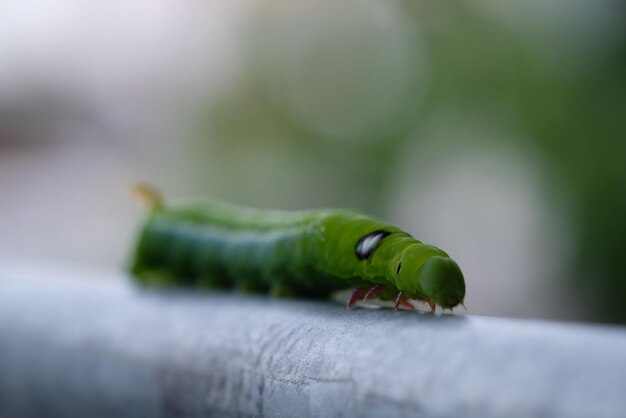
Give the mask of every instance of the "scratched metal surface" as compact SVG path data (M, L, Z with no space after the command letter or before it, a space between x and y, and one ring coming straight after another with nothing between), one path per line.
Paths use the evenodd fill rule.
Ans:
M626 329L545 322L362 309L348 312L338 304L308 301L278 301L259 296L244 296L225 293L159 292L137 289L122 275L91 270L63 272L53 268L8 266L0 261L0 417L219 417L223 416L406 417L611 417L626 416Z

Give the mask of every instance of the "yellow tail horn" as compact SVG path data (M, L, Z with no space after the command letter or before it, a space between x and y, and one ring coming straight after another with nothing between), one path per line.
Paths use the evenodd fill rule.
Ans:
M147 204L151 209L157 209L163 207L163 200L161 194L153 187L145 183L138 183L133 187L132 192L135 197L139 200Z

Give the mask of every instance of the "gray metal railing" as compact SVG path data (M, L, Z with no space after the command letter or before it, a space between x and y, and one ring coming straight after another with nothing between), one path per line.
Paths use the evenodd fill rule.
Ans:
M172 291L147 291L135 287L122 275L87 272L66 274L35 267L28 272L0 265L0 417L175 417L234 416L397 417L626 417L626 328L492 318L359 309L351 311L331 302L272 300L262 296Z

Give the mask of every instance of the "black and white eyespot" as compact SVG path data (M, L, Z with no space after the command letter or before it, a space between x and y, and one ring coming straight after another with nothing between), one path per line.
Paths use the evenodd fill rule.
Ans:
M378 246L382 239L391 234L387 231L377 230L366 235L361 238L358 242L356 246L355 251L356 255L359 260L363 260L369 258Z

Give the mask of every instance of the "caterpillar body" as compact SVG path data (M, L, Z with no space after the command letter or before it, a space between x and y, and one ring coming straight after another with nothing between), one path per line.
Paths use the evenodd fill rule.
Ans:
M164 205L154 190L142 186L138 191L152 203L152 209L140 234L130 272L141 283L191 284L211 288L234 288L245 291L268 292L277 296L327 297L334 291L349 288L355 288L347 304L349 309L359 300L377 297L383 300L393 300L397 309L401 305L413 309L410 298L428 303L434 312L436 304L447 310L463 303L466 288L463 275L457 264L441 249L422 243L398 228L381 221L347 209L328 209L293 212L245 208L209 199L198 199L172 206Z

